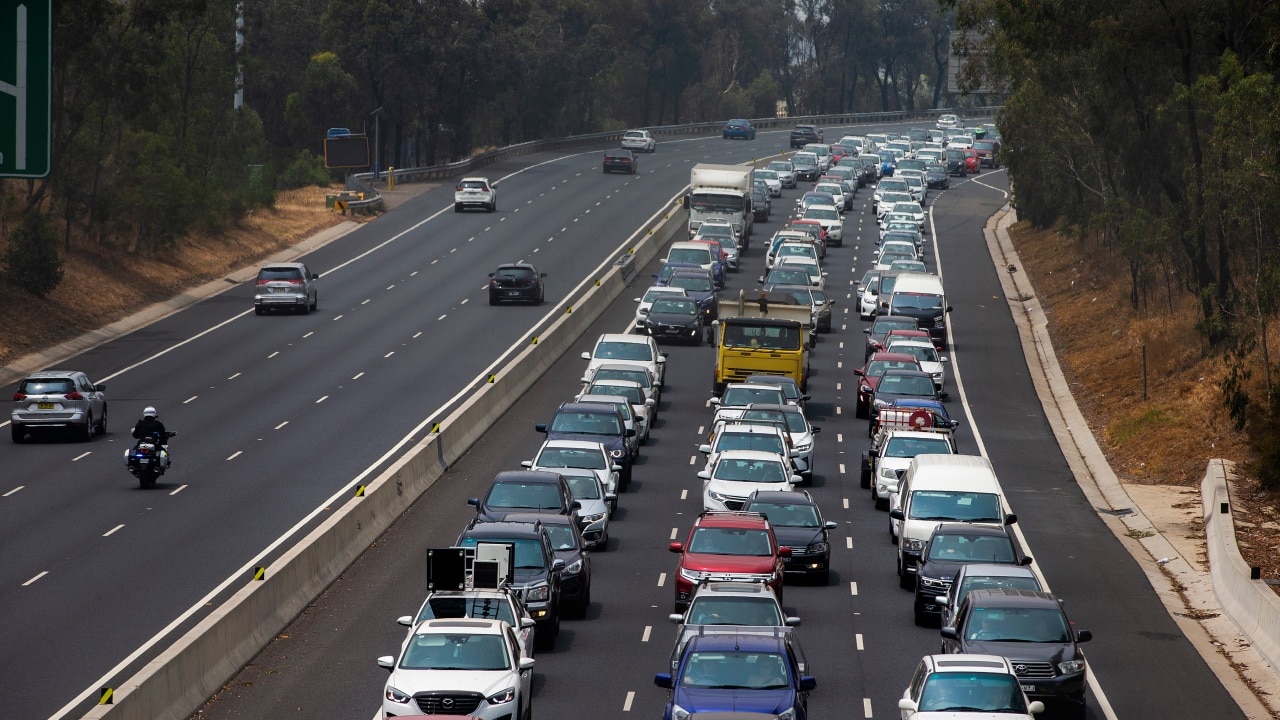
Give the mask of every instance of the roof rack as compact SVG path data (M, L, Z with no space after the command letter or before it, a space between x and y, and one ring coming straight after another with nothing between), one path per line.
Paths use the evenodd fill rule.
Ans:
M767 521L767 517L760 513L751 511L717 510L703 510L698 517L739 517L744 518L761 519Z
M427 549L427 585L429 591L501 590L511 585L514 580L514 558L515 548L513 543L489 542L480 542L474 547L455 547Z

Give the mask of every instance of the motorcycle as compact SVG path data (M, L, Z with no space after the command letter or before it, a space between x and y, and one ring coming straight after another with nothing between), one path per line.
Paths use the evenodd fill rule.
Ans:
M140 488L146 489L155 487L157 478L165 473L169 466L167 444L169 439L176 436L176 432L156 433L138 440L132 448L125 453L126 467L139 481Z

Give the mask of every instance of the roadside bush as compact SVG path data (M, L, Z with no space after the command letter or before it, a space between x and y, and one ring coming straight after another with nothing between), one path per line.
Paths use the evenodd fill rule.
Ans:
M298 155L292 163L279 175L279 186L283 189L292 189L310 186L327 186L331 181L329 173L325 167L323 158L304 148Z
M25 214L21 223L10 236L5 256L6 278L12 283L40 297L44 297L56 287L63 277L63 266L57 250L58 235L39 210L33 209Z

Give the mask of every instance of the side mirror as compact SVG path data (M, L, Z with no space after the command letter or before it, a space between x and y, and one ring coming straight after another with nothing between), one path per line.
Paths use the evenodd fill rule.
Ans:
M591 353L587 352L583 352L585 353L582 353L582 359L585 360L590 360L591 358Z
M635 428L630 428L632 429L627 429L625 435L627 437L635 437L636 433Z
M535 431L541 433L547 433L548 429L546 424L536 424L535 427Z
M105 392L107 388L106 384L98 384L94 386L94 390L98 392Z
M822 431L821 427L811 427L810 432L814 435L818 434Z
M1090 631L1086 630L1079 630L1076 635L1076 643L1082 643L1090 641L1092 639L1092 635Z
M861 368L858 368L853 371L856 376L863 376L865 375L865 371Z
M1045 707L1042 701L1037 700L1035 701L1031 701L1028 705L1028 711L1030 714L1037 715L1042 713L1045 711Z
M1005 515L1004 520L1004 525L1012 525L1017 523L1017 515L1013 513L1009 513Z
M721 403L721 399L714 396L708 400L709 404L713 406L719 406Z
M389 671L394 670L395 660L394 656L382 656L377 659L377 664L381 667L385 668Z
M669 689L673 687L672 675L668 673L660 673L655 675L654 682L656 686Z
M803 478L798 475L790 475L790 483L793 485L798 485L803 482Z
M490 273L489 272L488 277L491 278L495 277L495 273Z
M799 691L810 691L816 689L816 679L812 676L801 676L799 686Z
M683 615L677 613L673 613L668 616L670 621L674 623L679 624L683 622Z
M553 572L563 571L567 565L563 559L555 559L550 567Z
M656 402L651 398L647 398L644 403L645 407L652 408L656 406Z
M610 502L617 500L617 493L605 493L605 501Z
M621 465L615 463L610 466L610 470L614 472L619 472L623 469Z
M519 670L524 671L532 669L536 663L535 658L523 657L519 659Z
M413 620L413 616L407 615L400 617L396 619L397 624L409 627L411 627Z
M519 626L523 629L527 629L536 627L536 621L529 617L525 617L521 619Z
M704 444L699 446L699 452L703 454L709 454L713 450L709 444Z
M703 470L696 473L696 476L701 479L708 480L710 479L710 474L708 470Z
M939 358L940 362L945 363L949 362L949 357L947 356L942 356Z
M1033 562L1033 558L1030 556L1022 556L1019 561L1019 565L1024 566L1030 566Z
M890 518L901 521L904 520L904 516L903 511L899 508L895 508L890 510Z
M907 713L915 713L917 710L917 704L913 701L906 698L898 700L898 709Z
M468 498L467 503L469 505L478 508L479 504L479 498L473 497L472 498Z
M520 463L521 466L527 469L532 468L533 464L533 460L525 460Z
M953 626L943 626L940 631L941 637L946 639L957 640L959 639L959 634L957 628Z
M684 549L683 543L679 542L671 542L668 547L669 551L673 553L682 553Z
M580 502L576 500L572 500L570 504L569 509L573 511L581 509L582 506Z
M784 625L793 627L801 625L801 618L797 616L789 616L784 619Z
M637 303L638 303L642 302L642 298L634 298L633 301Z
M838 523L834 521L826 521L824 524L824 529L830 530L834 529L838 527Z

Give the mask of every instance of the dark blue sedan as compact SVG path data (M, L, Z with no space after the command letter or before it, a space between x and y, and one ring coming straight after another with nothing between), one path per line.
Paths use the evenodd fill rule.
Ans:
M723 139L737 139L754 140L756 137L756 129L747 119L731 119L725 125L722 132Z

